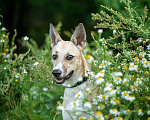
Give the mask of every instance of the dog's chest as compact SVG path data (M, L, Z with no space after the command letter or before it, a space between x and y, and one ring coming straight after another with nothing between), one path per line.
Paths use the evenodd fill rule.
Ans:
M70 107L74 101L75 103L77 99L75 96L80 92L83 94L85 94L86 84L86 82L84 83L83 84L78 86L74 88L66 88L64 92L64 94L63 105L66 110L70 110Z

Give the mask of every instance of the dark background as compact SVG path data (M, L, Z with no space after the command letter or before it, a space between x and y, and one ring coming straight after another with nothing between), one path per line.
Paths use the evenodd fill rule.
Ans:
M74 29L81 21L84 25L87 33L87 40L89 41L91 40L90 31L94 30L93 27L97 23L91 20L91 13L95 13L100 12L101 8L100 5L104 5L112 8L125 14L124 10L124 6L119 1L121 0L0 0L0 14L4 16L1 19L2 24L1 27L5 26L8 30L10 34L11 37L14 33L14 29L17 29L17 39L19 39L24 36L28 36L33 39L41 46L44 42L45 37L44 34L49 32L49 24L51 23L55 26L58 22L62 22L63 26L62 25L61 35L63 39L69 40L69 38L63 34L64 31ZM138 8L139 10L143 9L146 4L150 9L150 0L132 0L132 4ZM109 35L105 33L104 37Z

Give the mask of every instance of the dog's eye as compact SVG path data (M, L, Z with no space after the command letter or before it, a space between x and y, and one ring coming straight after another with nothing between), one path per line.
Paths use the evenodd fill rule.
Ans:
M55 54L53 55L52 56L53 60L56 60L57 59L57 55Z
M72 60L74 57L75 56L69 55L65 58L68 60Z

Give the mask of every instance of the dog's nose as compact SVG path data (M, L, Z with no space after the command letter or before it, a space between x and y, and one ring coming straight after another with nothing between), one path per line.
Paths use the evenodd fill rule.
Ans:
M62 71L58 69L56 69L52 71L53 76L57 78L58 77L61 75Z

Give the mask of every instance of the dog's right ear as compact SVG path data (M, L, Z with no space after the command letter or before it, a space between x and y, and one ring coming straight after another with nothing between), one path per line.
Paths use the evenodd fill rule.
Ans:
M50 32L49 30L51 42L51 47L55 47L53 46L57 45L58 42L61 41L61 37L59 35L56 31L53 25L50 23Z

